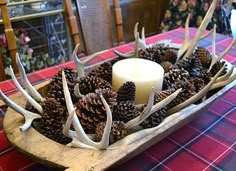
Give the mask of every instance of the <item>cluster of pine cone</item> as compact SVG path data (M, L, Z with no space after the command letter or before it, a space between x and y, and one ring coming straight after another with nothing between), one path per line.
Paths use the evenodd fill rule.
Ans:
M181 58L177 60L178 49L172 48L167 45L163 44L156 44L151 47L146 49L145 51L141 50L139 53L141 58L151 60L158 63L164 67L165 73L163 83L163 92L157 92L155 96L161 96L156 99L162 99L161 97L165 94L166 96L172 93L178 89L182 87L182 90L176 98L171 103L166 106L167 110L183 102L191 97L201 90L211 79L224 65L225 63L220 61L215 64L209 72L208 71L211 61L212 57L209 51L202 47L197 47L194 51L189 57L185 58ZM222 75L226 73L226 69L222 74Z
M140 107L136 107L134 103L135 95L135 84L130 81L127 82L122 85L117 92L113 91L111 83L112 79L112 65L120 58L107 62L106 62L98 66L86 75L78 80L75 71L70 68L64 68L64 70L70 92L74 106L76 106L76 113L85 132L89 134L96 134L97 141L101 140L106 122L106 110L99 95L102 95L112 110L112 116L113 120L110 138L110 145L128 134L124 124L141 114L146 105L145 103ZM211 55L207 49L199 47L195 50L191 57L177 60L177 49L171 48L163 44L157 44L143 51L142 49L139 53L139 57L156 62L162 65L165 71L163 86L163 91L154 93L156 94L154 100L156 104L181 87L182 90L176 99L175 99L165 107L157 111L147 118L144 122L139 125L144 128L149 128L154 127L161 123L166 116L167 111L171 108L183 102L201 90L220 69L225 64L221 62L216 63L210 72L206 72L211 62ZM65 102L62 83L62 71L59 71L50 81L46 99L42 104L43 110L42 118L40 120L40 127L39 131L44 135L53 140L65 144L71 140L62 134L63 125L66 120L68 115ZM79 86L80 93L84 95L82 98L77 98L74 93L74 88L77 83ZM28 104L27 106L28 110L34 110Z

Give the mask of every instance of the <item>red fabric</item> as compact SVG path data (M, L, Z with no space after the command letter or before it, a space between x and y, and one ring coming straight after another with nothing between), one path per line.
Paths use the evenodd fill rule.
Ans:
M183 127L137 156L112 170L132 171L151 170L168 170L178 171L189 170L193 171L204 170L236 170L236 97L236 87L235 87L201 111L198 118L189 124ZM22 169L23 170L51 170L46 167L35 163L26 157L15 151L10 145L3 132L4 131L0 131L0 170L11 171ZM46 69L30 74L29 75L29 80L34 84L50 79L57 71L64 67L68 66L74 68L73 62L68 62L68 63ZM150 44L165 39L172 39L174 43L182 43L185 30L181 28L169 32L147 38L147 43ZM232 40L232 38L223 35L217 34L217 41L216 45L217 54L223 51L229 44ZM0 87L2 91L9 95L15 92L15 87L11 81L5 81L0 83ZM89 63L92 64L106 60L115 56L111 49ZM235 65L236 61L235 55L236 53L236 47L234 47L224 58ZM127 52L132 50L135 44L131 43L114 48L115 49L121 52ZM198 45L211 49L211 35L203 40L199 41ZM190 32L191 38L197 30L191 27ZM5 112L2 108L0 111L0 116ZM3 117L0 117L0 124Z

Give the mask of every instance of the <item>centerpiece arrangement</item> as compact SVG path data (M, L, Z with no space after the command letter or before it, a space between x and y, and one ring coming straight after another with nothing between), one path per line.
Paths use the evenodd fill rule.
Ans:
M235 43L235 38L226 50L217 56L215 50L216 26L213 30L212 53L201 47L196 47L198 40L210 34L202 35L212 16L217 0L214 0L206 15L193 40L189 39L188 17L186 24L185 40L182 46L166 42L147 45L145 41L144 28L140 39L137 23L135 27L134 32L136 42L134 51L126 55L114 50L118 57L97 66L86 72L85 67L88 62L105 51L96 53L82 61L76 57L78 44L73 53L74 62L76 66L76 71L70 68L65 68L57 73L47 84L37 90L29 83L19 57L17 57L17 61L23 86L28 91L24 90L17 80L11 67L10 70L12 79L19 91L23 94L27 101L26 106L22 107L11 100L0 91L0 96L7 105L17 112L13 118L8 116L4 120L4 128L10 141L23 151L41 160L45 160L52 164L75 169L104 169L126 158L134 155L166 136L188 121L196 112L233 86L231 82L236 79L236 72L233 65L222 59ZM24 118L24 124L21 126L23 118L18 115L21 114ZM224 85L228 88L221 89ZM14 122L16 126L12 126Z

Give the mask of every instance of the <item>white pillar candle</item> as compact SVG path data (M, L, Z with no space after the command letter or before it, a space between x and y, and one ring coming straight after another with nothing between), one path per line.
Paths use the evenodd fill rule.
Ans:
M129 59L125 59L117 62L113 65L112 72L112 85L114 90L117 91L122 84L128 81L131 81L135 83L136 88L135 99L135 103L138 104L142 104L147 102L152 87L154 87L154 90L158 91L162 90L163 79L164 73L164 69L158 64L152 61L138 58L131 58Z

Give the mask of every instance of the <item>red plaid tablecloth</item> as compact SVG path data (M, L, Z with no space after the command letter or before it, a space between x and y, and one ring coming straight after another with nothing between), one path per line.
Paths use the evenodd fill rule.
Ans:
M236 170L236 85L235 87L202 110L198 118L189 124L183 127L137 156L123 164L112 170L132 171L153 170L180 171L189 170L193 171L206 170L217 170L232 171ZM6 110L6 106L0 106L0 171L31 170L55 170L36 163L15 150L12 147L8 141L2 129L2 122L4 113ZM51 78L55 73L65 66L74 67L73 63L70 62L65 64L53 67L29 74L29 80L34 84L39 83ZM153 43L160 40L167 39L172 39L174 43L182 43L185 30L181 28L172 31L147 38L147 43ZM217 47L216 49L218 53L224 50L231 41L232 38L223 35L217 34ZM8 96L17 91L12 81L5 81L0 83L0 87ZM225 59L234 64L236 64L236 46L234 46L230 52L225 56ZM114 52L108 51L91 62L91 64L114 57ZM211 48L211 36L199 41L199 46ZM122 52L127 52L133 49L134 43L117 47L116 49ZM191 38L197 30L194 28L190 28Z

